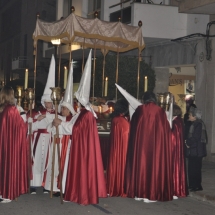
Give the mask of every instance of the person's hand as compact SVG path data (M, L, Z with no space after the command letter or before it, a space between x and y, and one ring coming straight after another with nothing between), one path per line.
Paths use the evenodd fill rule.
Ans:
M46 117L46 115L42 115L38 116L37 120L40 121Z
M58 119L54 119L52 123L54 127L55 126L56 127L60 125L62 121L63 120L56 118Z
M33 120L30 116L28 119L28 123L32 123L33 121Z
M185 141L185 144L187 148L189 148L191 147L186 144L186 139Z

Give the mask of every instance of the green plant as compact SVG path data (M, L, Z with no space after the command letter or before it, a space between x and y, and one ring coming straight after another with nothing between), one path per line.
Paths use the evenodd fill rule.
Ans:
M118 84L136 98L137 94L137 80L138 64L138 60L136 57L126 56L119 56L118 75ZM108 98L110 99L115 98L116 86L115 88L116 77L117 56L109 54L106 56L104 77L108 77ZM153 69L147 64L143 61L140 61L140 69L139 92L139 98L141 98L143 94L144 90L144 77L147 76L148 78L148 91L153 91L155 84L155 73ZM103 56L96 58L95 80L94 93L94 97L102 97L102 83L103 61ZM117 98L121 98L123 97L118 91ZM92 89L93 81L91 81L91 96L92 94ZM92 70L93 72L93 65Z

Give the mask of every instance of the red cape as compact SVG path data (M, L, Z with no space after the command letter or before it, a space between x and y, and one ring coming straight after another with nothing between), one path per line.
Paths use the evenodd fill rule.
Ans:
M173 157L173 175L174 191L174 195L180 197L186 197L188 194L187 184L186 167L184 153L184 131L184 126L183 121L180 117L176 117L173 121L172 130L172 143L173 149L172 153Z
M26 136L27 132L25 124L18 111L15 106L8 105L4 109L0 116L0 194L3 198L7 198L12 200L28 191L28 183L27 152L27 145Z
M77 119L73 127L72 135L71 139L72 139L68 169L66 183L64 200L71 201L84 205L93 204L98 204L98 197L107 197L106 185L100 147L98 132L95 119L92 113L84 109L83 109Z
M110 145L110 151L108 163L107 174L107 191L110 196L127 196L124 192L124 177L126 161L127 151L128 147L129 127L129 122L125 118L121 116L116 116L118 117L114 117L111 123Z
M172 178L173 174L172 169L172 158L171 154L172 150L171 145L171 133L170 126L165 113L163 109L153 103L139 106L136 110L132 117L127 161L126 170L126 187L128 196L133 198L136 196L140 198L147 198L151 200L165 201L172 200L173 196L173 182Z

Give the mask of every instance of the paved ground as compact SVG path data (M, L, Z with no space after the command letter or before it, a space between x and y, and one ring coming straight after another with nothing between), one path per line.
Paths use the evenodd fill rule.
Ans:
M209 202L215 205L215 163L213 162L203 161L202 174L202 181L203 191L193 192L195 193L190 193L190 196L200 200Z
M68 203L60 204L60 198L52 197L54 198L50 199L49 194L43 194L41 188L36 195L32 195L26 194L19 197L17 201L13 201L10 203L4 204L0 204L0 215L61 215L68 214L73 215L103 215L107 214L120 215L139 215L146 214L155 215L159 214L172 215L180 215L178 214L188 215L192 214L199 215L203 214L206 215L215 214L215 163L208 162L204 161L202 173L203 173L203 183L202 183L204 190L192 193L186 198L181 198L177 200L166 202L147 203L135 201L134 199L128 198L120 198L120 197L100 199L99 205L93 205L83 206L73 203Z

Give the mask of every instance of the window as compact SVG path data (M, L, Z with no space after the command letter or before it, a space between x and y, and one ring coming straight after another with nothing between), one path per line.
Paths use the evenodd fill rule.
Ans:
M89 0L88 5L88 18L94 18L94 12L97 11L98 13L98 18L100 18L101 3L101 0Z

